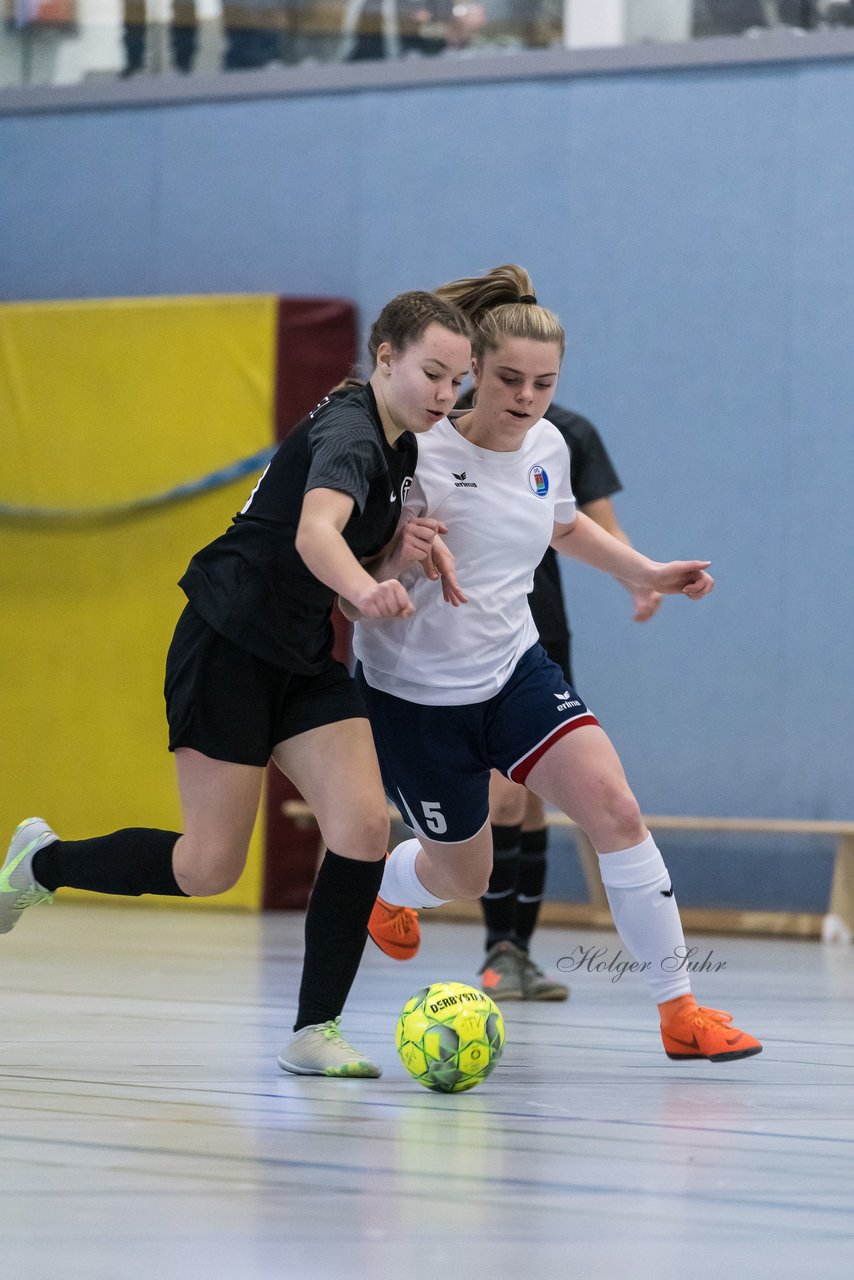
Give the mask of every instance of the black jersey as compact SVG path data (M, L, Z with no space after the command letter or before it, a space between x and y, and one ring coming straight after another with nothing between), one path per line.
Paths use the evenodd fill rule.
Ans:
M570 480L572 490L579 508L604 497L609 497L621 489L621 483L597 429L589 419L553 403L544 415L563 435L570 449ZM557 555L550 547L535 573L533 590L528 599L536 627L546 645L557 643L569 633Z
M212 628L248 652L297 673L312 674L321 669L335 642L330 616L336 593L312 574L294 547L304 494L314 488L330 488L353 496L355 508L341 535L357 559L374 555L386 545L397 528L403 497L416 467L417 444L413 434L404 432L392 448L385 437L372 388L368 385L328 395L282 442L245 505L226 532L194 556L179 583L193 607Z

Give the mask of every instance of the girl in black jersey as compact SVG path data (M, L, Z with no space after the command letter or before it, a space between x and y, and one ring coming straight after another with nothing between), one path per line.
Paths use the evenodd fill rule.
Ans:
M41 818L27 819L17 828L0 875L0 933L13 928L23 910L64 886L111 894L215 895L235 884L243 868L268 761L272 758L313 807L327 848L306 916L306 952L294 1039L278 1059L283 1069L306 1074L377 1077L381 1069L342 1040L337 1024L361 957L387 849L388 815L370 730L362 701L345 667L332 659L331 609L338 593L356 602L363 615L376 619L406 617L414 611L407 592L395 577L378 583L359 562L383 550L397 530L402 501L416 465L416 434L426 431L452 407L470 362L469 324L459 309L427 292L402 293L387 305L372 328L369 345L375 368L367 385L349 383L332 393L288 435L228 531L194 556L180 584L188 599L168 652L165 687L171 751L175 751L184 833L137 828L79 841L61 841ZM442 525L427 518L405 527L393 555L421 562L432 577L452 566L434 539ZM448 594L453 604L465 599L454 585Z

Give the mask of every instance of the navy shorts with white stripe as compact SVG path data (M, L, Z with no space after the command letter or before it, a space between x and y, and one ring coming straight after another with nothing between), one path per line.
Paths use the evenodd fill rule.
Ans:
M516 782L524 783L531 769L557 739L579 726L599 724L558 666L549 658L539 643L525 652L504 686L488 701L465 705L420 705L369 687L359 666L355 676L367 704L386 792L415 833L441 843L460 843L474 836L488 820L488 791L490 770L496 768Z

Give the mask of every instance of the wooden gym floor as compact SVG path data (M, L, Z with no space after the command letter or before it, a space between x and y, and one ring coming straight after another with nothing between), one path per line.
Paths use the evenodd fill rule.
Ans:
M805 941L694 937L698 958L725 965L694 983L701 1001L734 1011L738 1023L765 1041L763 1055L731 1064L673 1064L662 1053L654 1010L639 979L585 971L572 974L570 1003L505 1005L508 1049L490 1081L456 1098L430 1093L411 1081L397 1061L392 1038L398 1010L409 995L432 980L474 980L482 946L479 927L427 919L422 953L408 964L393 964L370 945L342 1025L349 1038L384 1063L379 1081L332 1081L285 1076L274 1063L292 1020L301 961L301 917L60 904L29 911L14 933L2 939L0 1254L4 1275L22 1280L264 1280L268 1277L433 1280L569 1277L580 1280L842 1277L854 1268L854 965L851 950ZM540 930L535 956L549 970L578 947L619 948L612 932Z

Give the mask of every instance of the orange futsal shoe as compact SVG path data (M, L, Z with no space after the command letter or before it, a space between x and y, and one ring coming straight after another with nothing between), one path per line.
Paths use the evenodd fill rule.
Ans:
M387 903L378 896L368 921L368 932L375 944L387 955L396 960L403 961L414 957L420 946L420 929L416 910L406 907L399 907Z
M707 1059L713 1062L722 1062L755 1055L762 1051L762 1045L758 1040L734 1026L730 1014L710 1008L690 1005L672 1011L661 1021L661 1035L666 1055L673 1060Z

